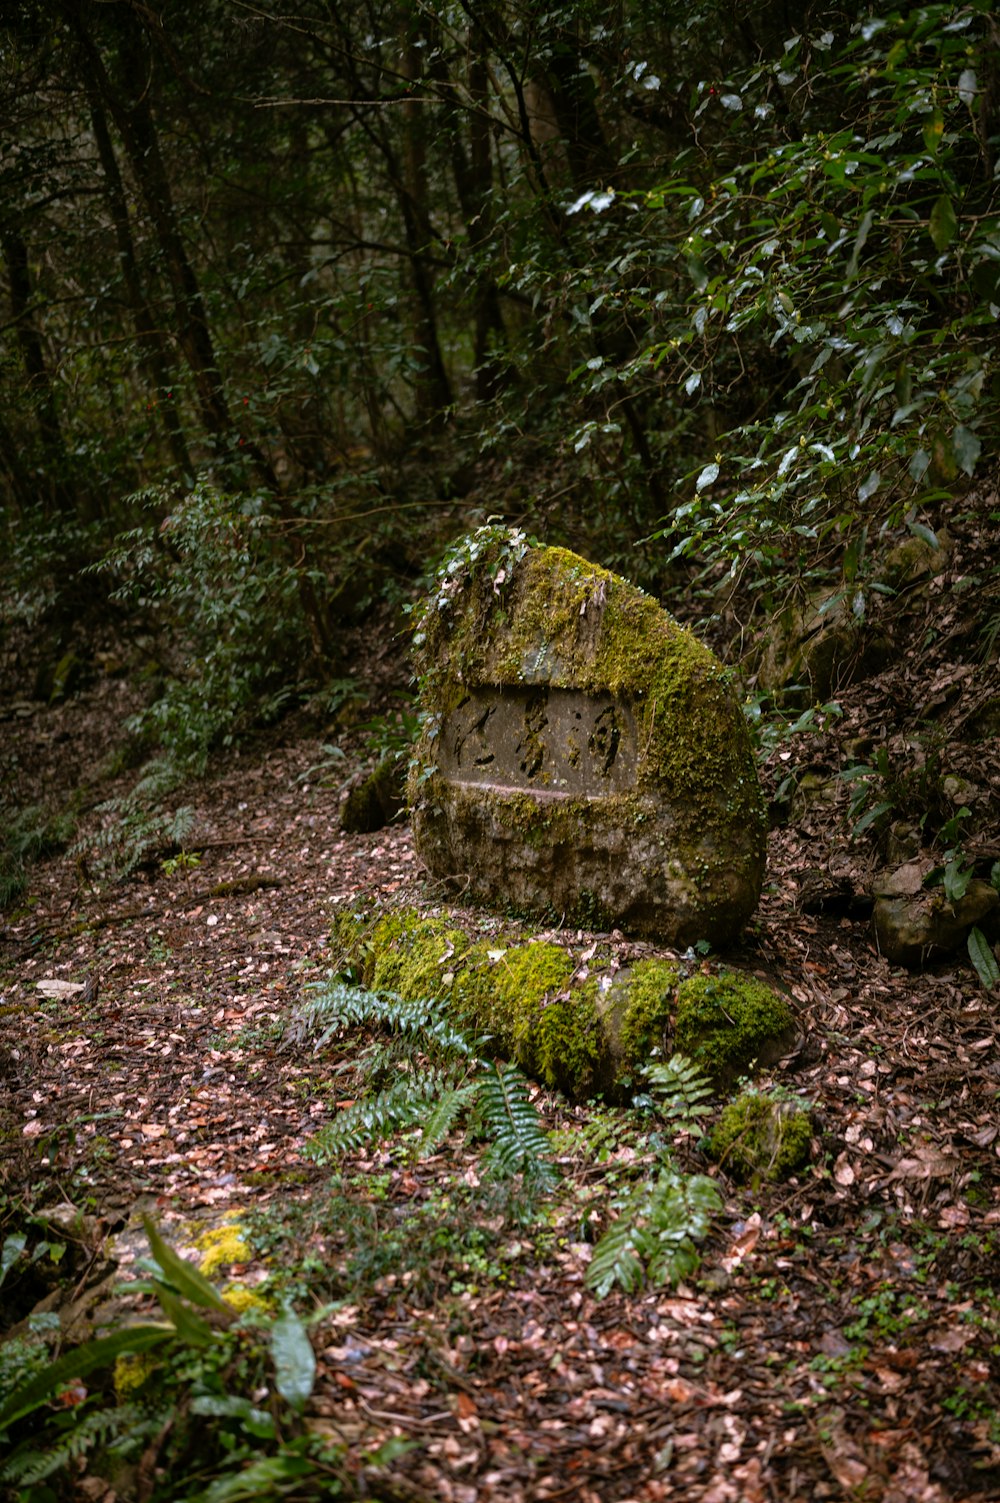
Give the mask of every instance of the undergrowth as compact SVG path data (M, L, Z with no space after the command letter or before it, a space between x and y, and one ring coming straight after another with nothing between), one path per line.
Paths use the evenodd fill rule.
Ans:
M483 1057L490 1040L471 1038L449 1020L440 999L407 1001L392 993L376 992L337 979L314 987L293 1021L289 1037L297 1041L312 1037L318 1050L346 1031L375 1027L396 1037L392 1083L364 1095L315 1135L306 1151L317 1163L326 1164L398 1134L407 1134L415 1159L436 1152L450 1133L464 1126L469 1141L489 1143L479 1168L486 1182L518 1174L534 1195L554 1191L553 1145L532 1098L532 1087L516 1067ZM653 1176L643 1164L636 1183L625 1186L614 1202L616 1216L597 1245L586 1276L589 1286L601 1297L617 1286L631 1292L643 1283L673 1284L699 1267L698 1249L724 1202L713 1179L684 1171L661 1133L658 1139ZM676 1135L694 1133L701 1118L710 1112L711 1085L694 1063L678 1053L666 1062L653 1061L644 1071L646 1091L638 1101Z

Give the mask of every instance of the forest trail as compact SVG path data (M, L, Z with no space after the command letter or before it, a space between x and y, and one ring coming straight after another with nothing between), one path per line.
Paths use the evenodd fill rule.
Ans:
M360 1458L393 1441L400 1454L369 1474L376 1495L397 1499L693 1500L697 1503L850 1496L935 1503L1000 1497L997 1366L1000 1256L997 1011L963 952L919 974L892 970L875 950L868 922L828 898L864 889L872 848L845 838L846 787L831 778L846 740L881 724L887 745L905 732L907 710L935 697L954 707L966 662L947 632L950 580L920 606L937 646L840 695L844 716L824 731L776 744L765 774L772 793L787 766L821 773L822 797L793 795L791 811L772 833L766 897L734 963L787 989L803 1022L804 1047L773 1074L776 1084L810 1103L816 1128L812 1165L789 1184L742 1187L721 1178L727 1206L691 1284L596 1300L583 1283L595 1225L606 1225L616 1188L635 1156L624 1114L539 1093L536 1103L556 1137L561 1184L533 1221L519 1226L495 1186L482 1182L479 1149L458 1134L420 1163L396 1142L347 1155L337 1174L306 1156L308 1140L362 1090L362 1040L349 1036L321 1051L287 1042L283 1028L307 986L330 967L329 931L338 899L445 902L424 880L406 825L350 838L339 830L337 788L361 756L356 735L333 776L321 735L300 717L243 748L179 794L193 812L183 858L156 853L125 882L103 881L67 854L32 869L29 904L9 917L3 938L3 1196L27 1210L68 1203L85 1213L88 1240L75 1298L146 1253L139 1214L151 1214L181 1250L232 1214L252 1228L252 1258L225 1273L252 1286L279 1259L311 1267L312 1299L334 1304L312 1333L320 1367L306 1415ZM21 780L51 798L80 781L113 792L95 773L116 741L132 690L107 677L60 705L26 701L11 679L2 708L7 732L16 731ZM1000 791L995 740L973 750L978 784ZM47 998L42 981L83 984L85 991ZM624 959L653 949L613 938ZM884 726L894 704L903 723Z

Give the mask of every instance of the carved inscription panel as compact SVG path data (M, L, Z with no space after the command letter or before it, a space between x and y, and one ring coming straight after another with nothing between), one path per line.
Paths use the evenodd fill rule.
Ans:
M637 757L635 729L630 711L609 695L588 695L579 690L544 687L527 690L483 689L474 691L445 721L439 758L442 771L452 782L523 790L543 795L591 798L628 790L634 786Z

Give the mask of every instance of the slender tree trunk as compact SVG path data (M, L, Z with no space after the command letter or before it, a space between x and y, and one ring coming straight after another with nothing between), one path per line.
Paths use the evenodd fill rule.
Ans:
M28 249L20 231L11 220L4 218L0 220L0 242L8 277L12 322L37 420L45 478L36 483L47 512L70 513L77 509L78 498L69 478L72 472L63 437L54 387L45 356L42 338L32 310L32 288Z
M426 164L425 113L422 103L412 100L403 104L404 125L402 161L393 174L398 184L398 194L416 299L415 338L425 351L426 367L418 392L420 415L426 422L439 418L452 403L452 392L439 341L433 272L426 256L433 237L429 208L429 193ZM404 72L412 81L413 90L418 90L423 71L421 54L411 20L409 32L404 39ZM386 161L394 159L385 142Z
M193 473L176 401L170 395L177 382L170 369L171 361L168 341L153 315L142 286L134 246L125 192L100 95L92 73L87 69L85 80L94 135L104 176L107 200L114 228L123 281L139 344L140 357L150 383L157 396L157 415L164 428L173 459L182 475Z

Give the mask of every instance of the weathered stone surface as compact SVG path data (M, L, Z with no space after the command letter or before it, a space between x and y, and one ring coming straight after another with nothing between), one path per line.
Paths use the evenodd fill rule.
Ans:
M351 790L341 811L341 828L347 833L370 833L380 830L393 821L405 807L405 762L400 756L390 756L382 759L368 776Z
M951 904L940 887L923 888L923 880L931 864L914 859L882 879L875 889L874 924L879 949L890 963L916 969L956 949L966 941L972 926L986 926L991 935L1000 917L1000 896L988 882L972 880L963 896Z
M786 607L771 624L757 676L757 688L782 695L791 702L822 703L840 689L880 672L891 659L892 652L889 638L853 615L848 602L833 595L817 595L804 605L792 604Z
M493 528L476 533L456 555L425 612L415 641L424 723L411 774L410 793L416 848L431 872L491 904L567 917L594 927L615 927L682 946L704 939L720 946L733 940L757 904L763 874L766 818L744 718L723 669L711 653L638 588L566 550L528 546L519 535Z

